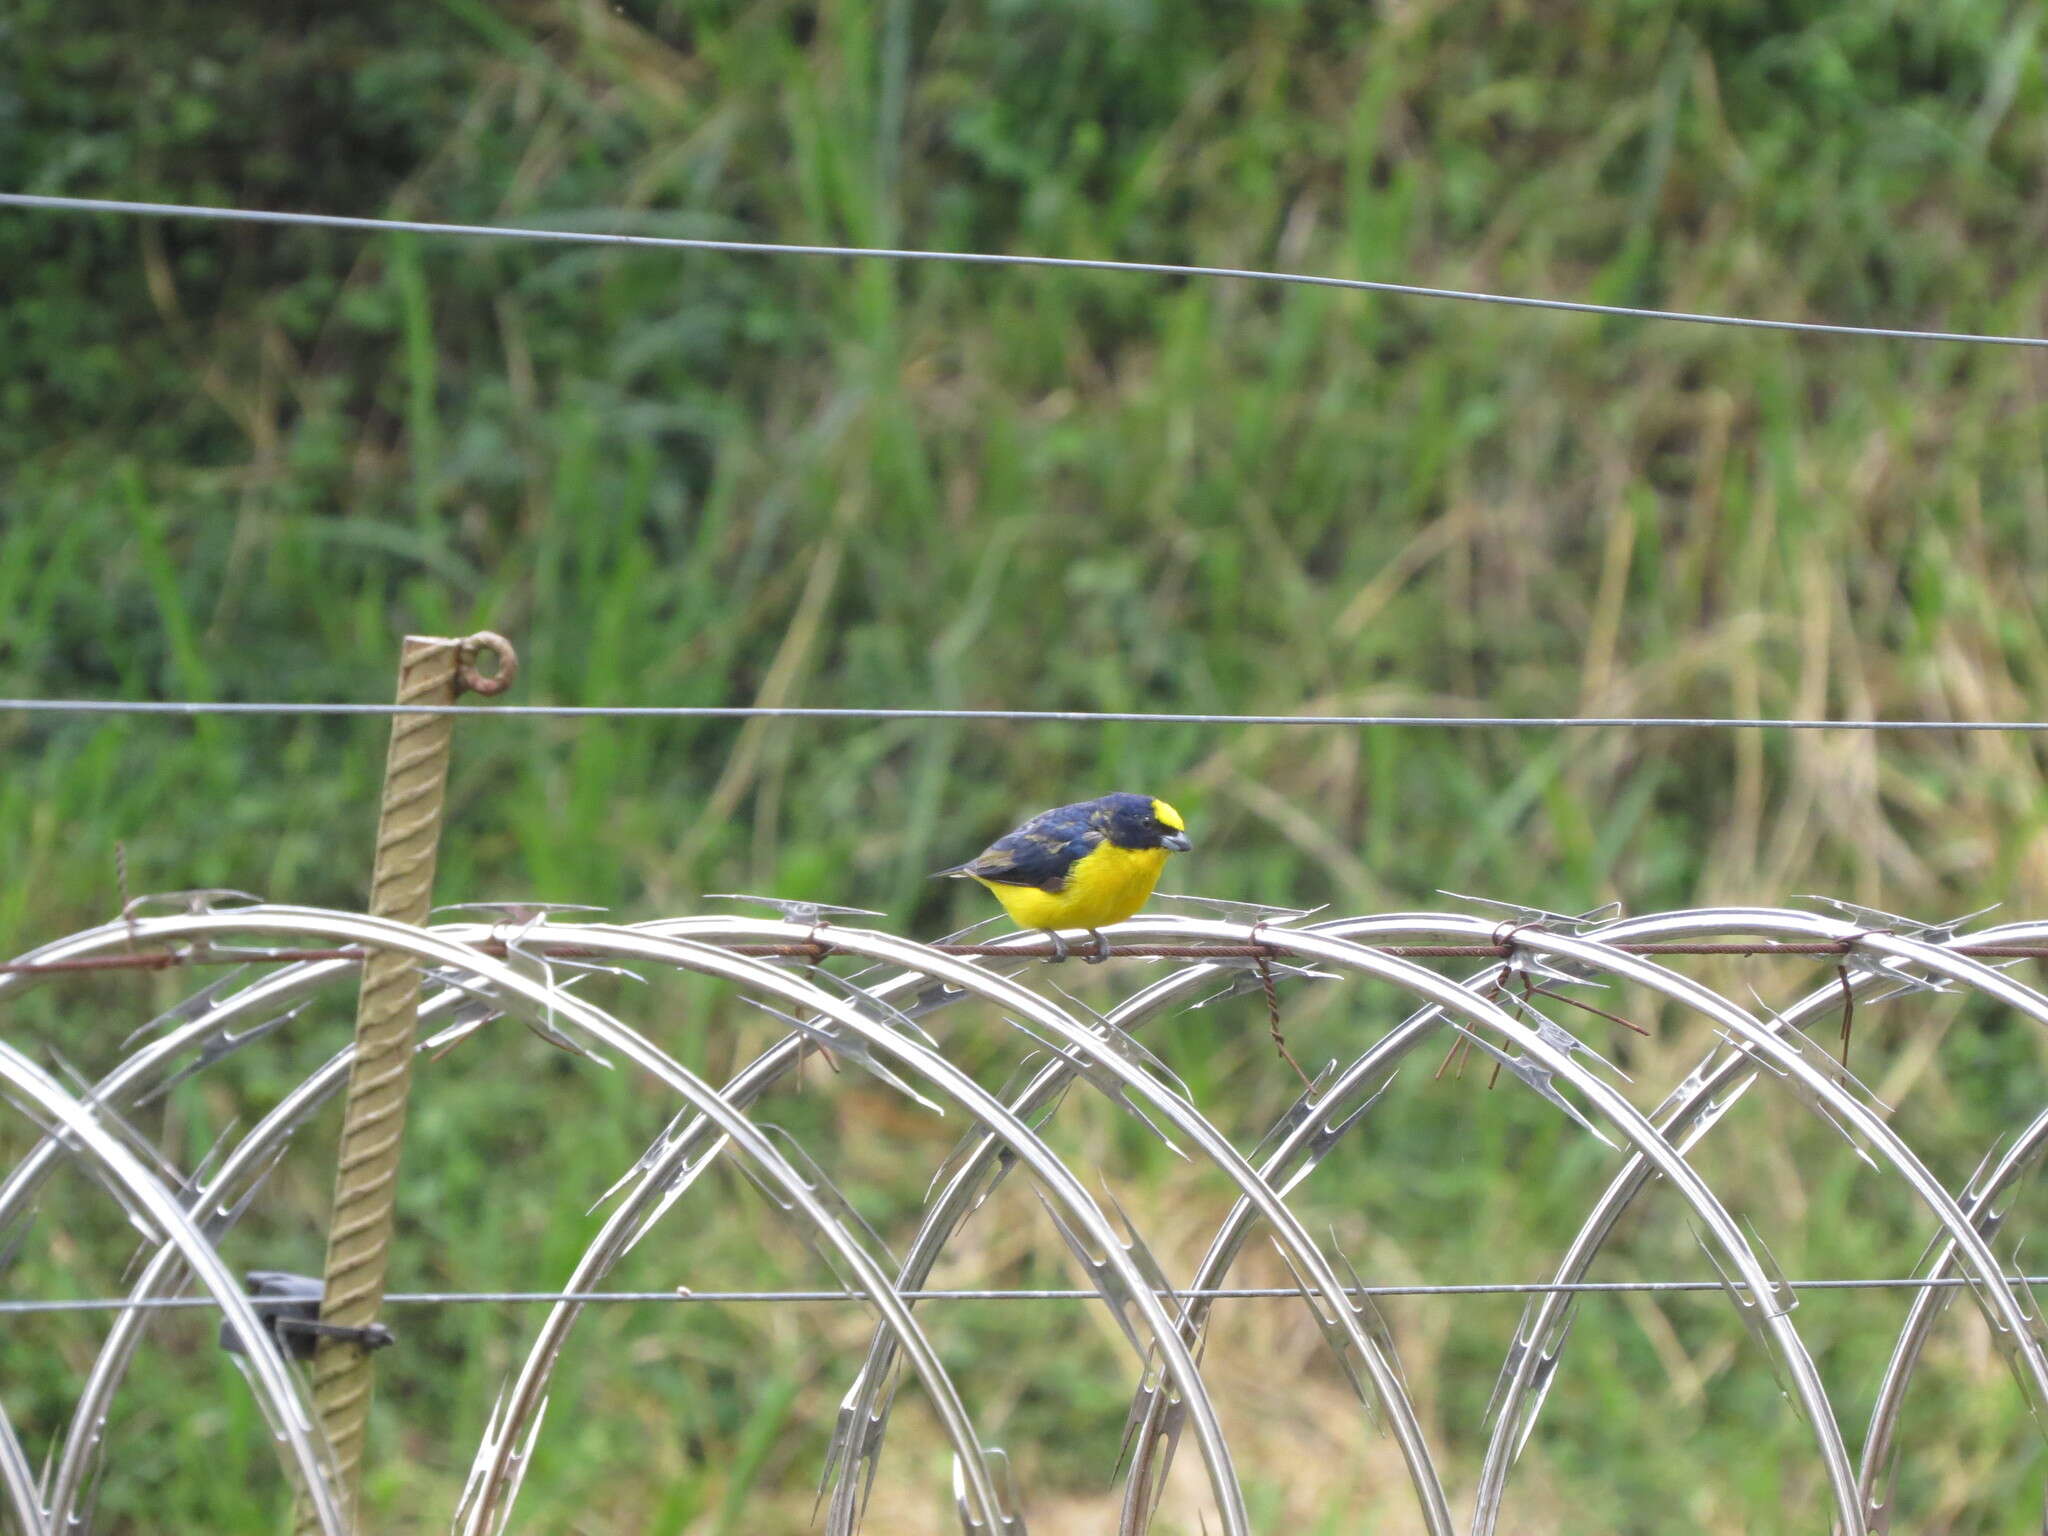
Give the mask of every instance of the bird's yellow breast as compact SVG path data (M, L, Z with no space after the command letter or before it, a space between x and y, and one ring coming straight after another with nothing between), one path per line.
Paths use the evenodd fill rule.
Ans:
M1143 907L1153 890L1168 855L1164 848L1126 849L1104 842L1069 867L1062 890L1057 892L981 879L1020 927L1042 929L1095 928L1125 920Z

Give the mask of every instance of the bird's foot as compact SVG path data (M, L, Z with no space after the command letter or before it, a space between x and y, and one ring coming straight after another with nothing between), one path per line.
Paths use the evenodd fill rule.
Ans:
M1063 962L1069 958L1069 947L1060 933L1055 930L1047 930L1046 935L1053 947L1053 952L1049 959L1049 963Z
M1102 964L1111 957L1109 942L1098 930L1088 930L1095 940L1095 949L1093 953L1083 957L1087 964Z

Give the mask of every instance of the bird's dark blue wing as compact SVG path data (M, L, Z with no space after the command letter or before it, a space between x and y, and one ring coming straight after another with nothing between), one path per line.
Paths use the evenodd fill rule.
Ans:
M1003 837L971 861L959 867L959 872L999 883L1032 886L1055 892L1061 889L1071 866L1101 843L1103 835L1094 817L1095 802L1087 802L1043 812Z

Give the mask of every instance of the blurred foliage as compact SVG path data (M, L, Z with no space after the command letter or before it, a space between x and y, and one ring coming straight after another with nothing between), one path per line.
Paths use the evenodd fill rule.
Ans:
M526 658L516 701L1401 712L2037 716L2048 687L2048 466L2039 353L1772 335L1218 281L617 249L7 211L0 215L0 695L381 699L401 631L504 630ZM1191 261L1837 322L2048 334L2048 103L2040 8L2022 3L1378 4L511 3L147 7L20 0L0 15L0 167L30 192L646 233ZM1197 832L1181 889L1354 908L1430 904L1441 887L1559 907L1773 901L1816 888L1911 913L2048 909L2048 760L2033 737L1817 735L477 720L461 731L442 897L532 896L674 913L708 890L770 890L887 909L905 931L937 932L982 906L922 879L1038 806L1124 786L1169 794ZM374 720L74 720L0 715L0 949L18 950L111 911L117 841L138 889L226 883L302 902L358 903L384 731ZM580 1416L552 1427L526 1497L552 1529L598 1498L611 1529L742 1530L750 1477L801 1527L812 1438L836 1378L772 1319L588 1323ZM472 1064L415 1122L437 1204L420 1218L489 1285L536 1243L558 1279L587 1226L565 1221L661 1121L656 1100L615 1083L560 1188L505 1189L493 1165L536 1148L561 1074ZM1619 1486L1601 1438L1657 1365L1647 1343L1557 1393L1553 1458L1530 1477L1532 1510L1672 1511L1673 1529L1759 1529L1810 1486L1724 1477L1692 1489L1686 1456L1642 1451ZM1497 1171L1527 1149L1458 1141L1454 1095L1351 1171L1383 1190L1436 1165L1472 1220L1409 1234L1432 1278L1529 1277L1553 1248L1480 1236L1532 1215ZM447 1506L462 1448L411 1437L488 1402L518 1328L468 1317L414 1325L453 1375L399 1379L377 1501L393 1521ZM1122 1389L1107 1345L1059 1362L1011 1410L1031 1485L1065 1489L1039 1528L1100 1529L1102 1462L1060 1442L1080 1414L1114 1438ZM1177 1029L1175 1065L1258 1119L1287 1099L1253 1015ZM2006 1034L1953 1061L1944 1133L1966 1168L2012 1093L2039 1102L2032 1043ZM877 1206L910 1206L944 1140L830 1114L829 1097L790 1121L868 1152ZM151 1489L191 1528L241 1528L277 1502L262 1478L173 1480L112 1480L109 1510ZM1954 1530L1999 1528L2010 1483L1962 1453L1905 1490ZM1485 1398L1485 1347L1420 1313L1458 1436ZM317 1162L266 1202L272 1243L303 1243L327 1196ZM84 996L126 1019L142 985L29 996L9 1028L54 1032ZM216 1456L239 1406L182 1418L170 1390L136 1412ZM1780 1416L1766 1388L1751 1417L1694 1425L1737 1461ZM1801 1206L1814 1255L1866 1256L1856 1224ZM1758 1187L1804 1145L1792 1120L1760 1119ZM1016 1325L979 1314L957 1336L969 1359L1003 1358ZM729 1054L740 1015L706 993L692 1038ZM1139 1160L1132 1209L1176 1210L1184 1186ZM608 1473L649 1426L668 1426L635 1480ZM716 1249L756 1280L766 1269L739 1226ZM173 1097L171 1126L230 1109L193 1090ZM936 1509L912 1494L885 1528L925 1529ZM233 1083L259 1098L288 1078L250 1066ZM1314 1479L1274 1508L1319 1520ZM88 1065L109 1059L98 1030L63 1047ZM770 1344L803 1391L762 1385Z

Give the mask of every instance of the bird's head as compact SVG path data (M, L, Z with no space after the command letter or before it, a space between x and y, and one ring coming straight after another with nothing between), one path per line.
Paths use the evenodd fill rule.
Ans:
M1163 848L1173 852L1190 851L1192 844L1185 831L1185 822L1178 812L1164 801L1135 793L1117 793L1104 797L1103 827L1108 840L1116 846L1131 849Z

